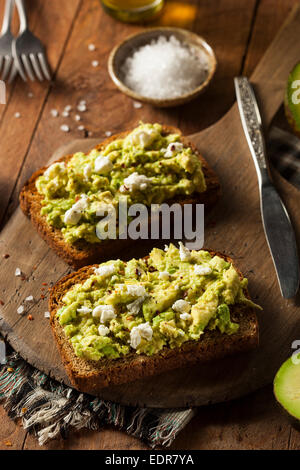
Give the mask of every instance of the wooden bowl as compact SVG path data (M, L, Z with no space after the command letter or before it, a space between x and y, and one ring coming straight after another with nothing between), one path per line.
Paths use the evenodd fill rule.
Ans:
M109 56L108 65L108 70L111 77L118 88L124 93L135 100L151 104L157 107L170 107L180 105L193 99L203 92L211 81L216 71L217 63L215 55L212 49L204 39L197 35L181 28L164 27L158 28L150 28L142 32L130 36L114 48ZM164 36L168 38L173 35L182 42L193 47L194 50L204 52L207 58L208 67L206 79L197 87L192 91L175 98L163 99L150 98L139 94L126 86L124 82L124 78L122 74L122 66L127 57L132 55L134 51L140 47L150 43L152 39L156 39L160 36Z

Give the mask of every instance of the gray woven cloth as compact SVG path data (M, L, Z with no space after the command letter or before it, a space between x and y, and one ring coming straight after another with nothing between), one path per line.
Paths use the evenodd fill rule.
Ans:
M35 434L40 444L44 444L50 440L59 437L66 438L72 429L80 429L84 428L99 430L105 424L113 425L129 434L137 437L144 441L151 447L169 447L178 434L197 412L193 409L177 410L172 408L168 410L133 408L123 406L80 393L51 379L25 362L22 358L12 351L5 355L5 343L0 340L0 401L3 402L9 416L13 419L21 418L24 428ZM300 189L300 140L291 134L274 127L269 135L268 148L269 156L275 168L291 183Z

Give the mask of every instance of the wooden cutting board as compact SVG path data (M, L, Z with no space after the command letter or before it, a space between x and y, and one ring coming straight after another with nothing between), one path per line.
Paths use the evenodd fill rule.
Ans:
M222 184L223 198L207 220L204 246L217 250L223 251L234 257L241 269L249 279L249 286L252 296L265 310L259 314L260 332L260 347L255 351L205 365L199 365L162 374L149 379L106 389L99 394L103 398L129 405L157 407L174 407L197 406L233 399L271 382L277 369L285 358L292 353L291 345L293 340L300 339L300 323L299 294L295 299L286 300L281 297L274 269L265 238L261 222L257 181L254 167L241 126L237 105L232 108L216 125L190 137L218 174ZM49 321L43 316L47 308L47 287L72 270L50 250L33 229L30 222L18 209L3 230L0 240L1 254L9 253L9 258L1 260L0 283L0 299L6 303L1 307L0 329L12 346L31 364L55 378L69 384L50 330ZM289 71L300 58L300 47L298 33L300 29L300 7L296 7L257 67L251 78L258 96L265 125L269 125L282 102L286 82ZM300 242L300 199L298 191L278 175L274 174L275 182L292 218L298 242ZM93 139L73 142L56 152L52 160L66 153L90 149L96 143ZM149 243L137 243L131 251L119 254L120 259L143 256L150 250ZM28 295L33 295L36 301L28 306L25 316L17 315L17 308ZM26 278L14 277L16 267L20 267ZM29 313L34 317L33 322L26 319Z

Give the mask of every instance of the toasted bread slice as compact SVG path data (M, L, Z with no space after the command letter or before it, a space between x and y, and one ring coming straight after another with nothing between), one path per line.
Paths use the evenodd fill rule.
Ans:
M59 256L76 269L91 264L107 259L127 246L136 242L129 239L125 240L107 240L96 244L92 244L85 241L79 241L71 245L66 243L62 235L61 230L53 227L48 224L45 216L41 215L42 200L43 196L38 193L35 184L37 178L43 174L47 167L43 167L34 173L23 188L20 194L20 206L23 211L31 220L36 229L42 237ZM171 204L175 202L182 204L200 203L205 204L206 210L213 206L220 195L220 185L217 176L197 150L186 138L182 136L181 141L183 145L191 147L198 156L201 161L207 187L206 192L194 194L184 199L180 199L165 201ZM131 131L127 131L113 136L105 140L96 147L101 150L113 140L126 137ZM163 126L163 134L177 133L181 135L181 132L176 128L168 126ZM68 155L59 160L62 161L67 161L71 159L73 155Z
M253 349L258 346L259 334L257 317L254 309L244 304L236 304L231 307L231 320L239 324L239 329L237 333L231 335L223 334L215 330L206 330L199 341L188 341L180 347L172 349L165 347L158 353L151 356L139 355L134 352L122 358L116 359L105 359L98 361L86 360L75 355L73 348L65 334L56 314L58 310L62 305L62 299L66 292L71 289L73 285L84 282L93 272L95 265L85 267L61 279L52 289L49 300L50 320L52 330L68 375L73 386L80 391L96 395L104 387L130 382L193 363L198 362L205 362L222 358L229 355ZM234 265L232 259L221 253L208 250L212 256L218 255ZM242 279L242 273L234 266ZM250 298L247 290L244 295Z

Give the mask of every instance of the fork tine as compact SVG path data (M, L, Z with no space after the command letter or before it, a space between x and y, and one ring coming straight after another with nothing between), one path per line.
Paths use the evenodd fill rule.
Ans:
M2 68L4 57L2 56L0 56L0 73Z
M44 80L43 75L42 75L38 60L35 54L31 53L30 52L29 56L31 63L36 74L39 80L42 81Z
M22 54L21 56L22 58L23 64L28 75L31 81L35 81L35 79L32 68L28 59L28 56L26 54Z
M1 79L4 81L7 77L11 67L13 61L12 57L6 56L5 58L5 62L3 71Z
M49 66L44 53L39 53L37 54L39 59L40 65L47 80L51 81L51 75L50 71Z
M18 73L18 69L15 64L16 63L13 63L11 69L10 74L8 79L8 83L11 83L14 79L17 73Z

